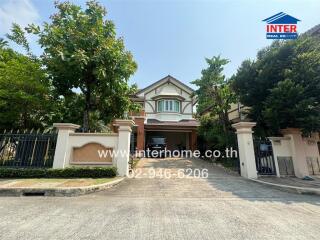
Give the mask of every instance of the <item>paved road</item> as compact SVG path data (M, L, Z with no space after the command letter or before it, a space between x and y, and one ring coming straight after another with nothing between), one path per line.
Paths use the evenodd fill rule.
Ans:
M15 239L160 239L255 239L319 239L320 217L320 198L315 196L299 195L279 191L246 180L203 161L199 160L177 159L147 159L139 163L140 175L132 179L127 179L116 187L99 193L79 197L63 198L25 197L21 198L0 197L0 240ZM181 168L202 169L207 167L210 176L206 179L199 179L191 177L180 179L174 176L169 179L164 179L159 175L152 179L148 178L154 169L159 172L166 170L173 174Z

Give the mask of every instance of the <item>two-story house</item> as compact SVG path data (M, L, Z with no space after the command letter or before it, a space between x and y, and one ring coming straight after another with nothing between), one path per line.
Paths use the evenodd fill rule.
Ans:
M169 75L139 91L132 98L132 100L142 105L142 111L138 114L132 114L132 117L135 122L134 135L134 147L138 150L144 150L146 145L151 137L156 136L165 137L167 142L167 150L186 149L195 150L197 143L197 128L199 125L198 121L193 118L193 110L196 102L196 98L193 94L193 89L173 77Z

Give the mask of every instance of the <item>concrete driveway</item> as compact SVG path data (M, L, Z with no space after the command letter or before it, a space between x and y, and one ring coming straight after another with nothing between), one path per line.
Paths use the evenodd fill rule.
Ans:
M301 195L283 192L276 190L251 182L201 160L177 159L144 159L138 165L141 172L146 174L131 179L127 179L116 187L99 193L78 197L62 198L27 197L19 198L0 197L0 239L109 239L239 239L319 239L320 215L320 198L315 196ZM180 178L173 176L168 179L159 177L149 178L150 169L176 171L182 168L200 169L207 168L209 175L207 179L190 177Z

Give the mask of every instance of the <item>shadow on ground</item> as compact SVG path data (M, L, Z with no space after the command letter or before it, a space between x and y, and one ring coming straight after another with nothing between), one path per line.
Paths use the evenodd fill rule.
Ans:
M193 198L204 199L243 199L248 201L261 202L279 202L287 204L302 202L316 205L320 205L320 197L311 195L302 195L283 191L267 186L259 184L243 178L236 173L224 169L209 162L199 159L192 159L182 158L178 159L170 158L165 159L143 159L138 165L133 178L127 179L116 187L97 194L100 195L107 195L113 197L148 198L183 199L189 199ZM192 171L198 170L208 169L208 178L199 178L188 176L181 178L177 176L179 169L191 169ZM160 175L166 171L171 173L170 179ZM159 174L155 176L154 172Z

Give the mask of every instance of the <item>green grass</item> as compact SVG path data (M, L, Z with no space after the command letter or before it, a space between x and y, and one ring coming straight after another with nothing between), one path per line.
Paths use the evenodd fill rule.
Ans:
M113 177L115 178L104 178L92 179L94 180L96 185L105 183L113 181L120 178L116 177Z
M23 179L17 179L20 181L28 181L38 183L62 183L68 181L84 181L82 182L88 181L92 182L95 184L101 184L113 181L114 180L118 178L116 177L112 178L73 178L67 179L69 178L64 179L58 178L41 178ZM11 180L13 180L12 178Z
M59 178L32 178L20 179L22 178L16 179L2 179L0 183L0 185L6 187L7 183L9 187L64 187L78 187L87 186L98 185L110 182L115 180L119 178L118 177L115 177L111 178L67 178L63 179Z

